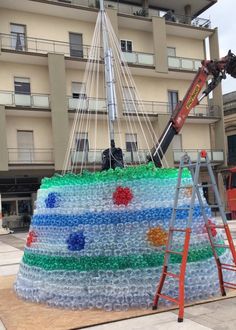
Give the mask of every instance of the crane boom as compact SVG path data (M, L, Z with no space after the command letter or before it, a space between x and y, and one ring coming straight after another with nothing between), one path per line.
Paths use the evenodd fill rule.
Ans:
M182 101L177 104L175 109L172 115L157 144L151 151L152 157L148 160L153 160L157 167L162 167L162 161L161 161L174 137L174 136L178 134L183 126L191 110L200 103L202 99L208 95L215 87L217 87L221 80L226 78L226 73L230 74L232 77L236 78L236 57L230 50L227 55L219 60L206 60L202 61L202 67L198 71L185 96ZM214 76L211 81L200 97L198 97L207 80L210 75Z

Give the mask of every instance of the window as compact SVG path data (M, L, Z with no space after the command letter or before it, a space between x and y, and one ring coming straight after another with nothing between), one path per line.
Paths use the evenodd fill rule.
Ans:
M30 84L30 79L28 78L14 78L14 86L15 94L17 94L30 95L31 91Z
M11 34L11 40L13 50L22 51L26 50L26 27L25 25L17 24L10 24Z
M83 58L83 49L82 34L74 33L69 33L70 52L70 56L73 57Z
M87 97L85 91L85 87L84 83L80 82L72 82L72 87L71 85L72 93L72 97L76 99L81 98L82 98L86 99Z
M34 159L34 146L33 131L28 131L18 130L17 133L18 154L18 160L22 162L23 163L32 163L32 162Z
M232 135L227 137L228 145L228 159L229 163L234 164L236 163L236 135Z
M130 152L130 156L131 162L136 161L137 157L138 144L137 141L137 134L128 134L130 133L126 134L126 151L129 152Z
M236 174L234 171L231 176L231 188L230 186L231 189L236 188Z
M178 91L173 91L169 90L168 93L168 109L170 113L174 113L172 112L174 111L179 99L178 95Z
M88 137L88 133L79 133L77 134L76 143L76 151L84 151L88 152L89 150L89 144Z
M9 201L11 200L7 201L2 201L2 211L3 217L5 217L15 215L17 214L16 205L16 201L14 200Z
M132 41L126 40L122 40L120 41L121 43L121 48L122 52L132 52Z
M123 87L123 95L124 99L125 111L134 111L135 109L136 96L135 89L134 87Z
M172 47L167 47L167 56L176 57L176 48Z
M14 81L15 100L15 105L20 106L27 106L27 107L31 106L31 96L30 79L26 78L15 78Z

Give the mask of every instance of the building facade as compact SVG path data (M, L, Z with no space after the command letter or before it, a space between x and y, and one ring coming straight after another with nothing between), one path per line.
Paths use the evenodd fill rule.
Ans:
M227 145L227 159L229 167L236 166L236 92L231 92L223 95L224 118L225 126L225 130Z
M97 1L89 0L0 0L0 36L1 40L0 69L0 191L2 198L3 216L8 217L18 217L32 212L35 195L41 178L62 170L76 103L91 43L97 15L99 10ZM105 1L106 10L125 56L144 105L145 110L155 131L162 132L177 102L183 98L195 75L202 60L206 58L206 49L209 48L212 60L219 58L218 34L216 27L212 27L209 20L201 18L201 13L218 1L200 0L184 1L162 0L141 1ZM166 155L169 165L176 166L183 152L187 150L194 158L199 149L209 150L210 157L217 167L225 163L225 149L222 92L219 85L213 92L213 104L208 105L208 99L192 111L180 134L171 145ZM145 152L145 145L138 130L133 134L127 130L126 125L121 125L121 135L122 147L127 164L136 152ZM109 144L104 128L106 121L106 101L101 94L98 117L98 138L95 145L98 150L96 166L100 167L101 153ZM81 144L88 154L87 166L90 167L89 155L94 148L93 128L82 128L77 134ZM128 100L117 100L121 115L125 115L125 105ZM91 97L88 101L88 109L93 117L93 101ZM78 146L78 153L83 151ZM137 114L132 120L137 120Z

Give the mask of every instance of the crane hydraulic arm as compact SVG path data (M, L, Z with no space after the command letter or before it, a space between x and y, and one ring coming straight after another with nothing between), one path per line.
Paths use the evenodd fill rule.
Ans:
M167 125L158 142L151 152L152 156L149 160L153 160L157 167L162 167L162 159L166 152L175 135L179 133L185 122L191 110L200 103L202 99L208 95L215 87L217 87L221 80L226 78L226 73L230 74L232 77L236 78L236 57L230 50L227 55L219 60L206 60L202 61L202 67L198 71L183 100L178 103ZM201 96L199 98L199 95L207 80L210 75L212 76L212 79L205 90L203 91Z

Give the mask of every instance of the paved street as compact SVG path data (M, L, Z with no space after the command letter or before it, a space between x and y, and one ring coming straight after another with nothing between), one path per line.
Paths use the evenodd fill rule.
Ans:
M211 329L218 330L236 330L236 297L235 297L225 299L203 304L196 305L185 308L185 319L183 323L177 323L177 315L178 311L171 311L153 315L138 317L126 320L95 326L89 327L89 329L98 330L114 330L118 329L141 330L166 330L179 329L190 330L188 329L197 330ZM20 261L22 257L27 233L12 233L14 234L0 235L0 276L4 276L15 275L18 270ZM236 221L229 221L231 232L234 240L236 243ZM5 328L0 319L0 330L4 330Z

